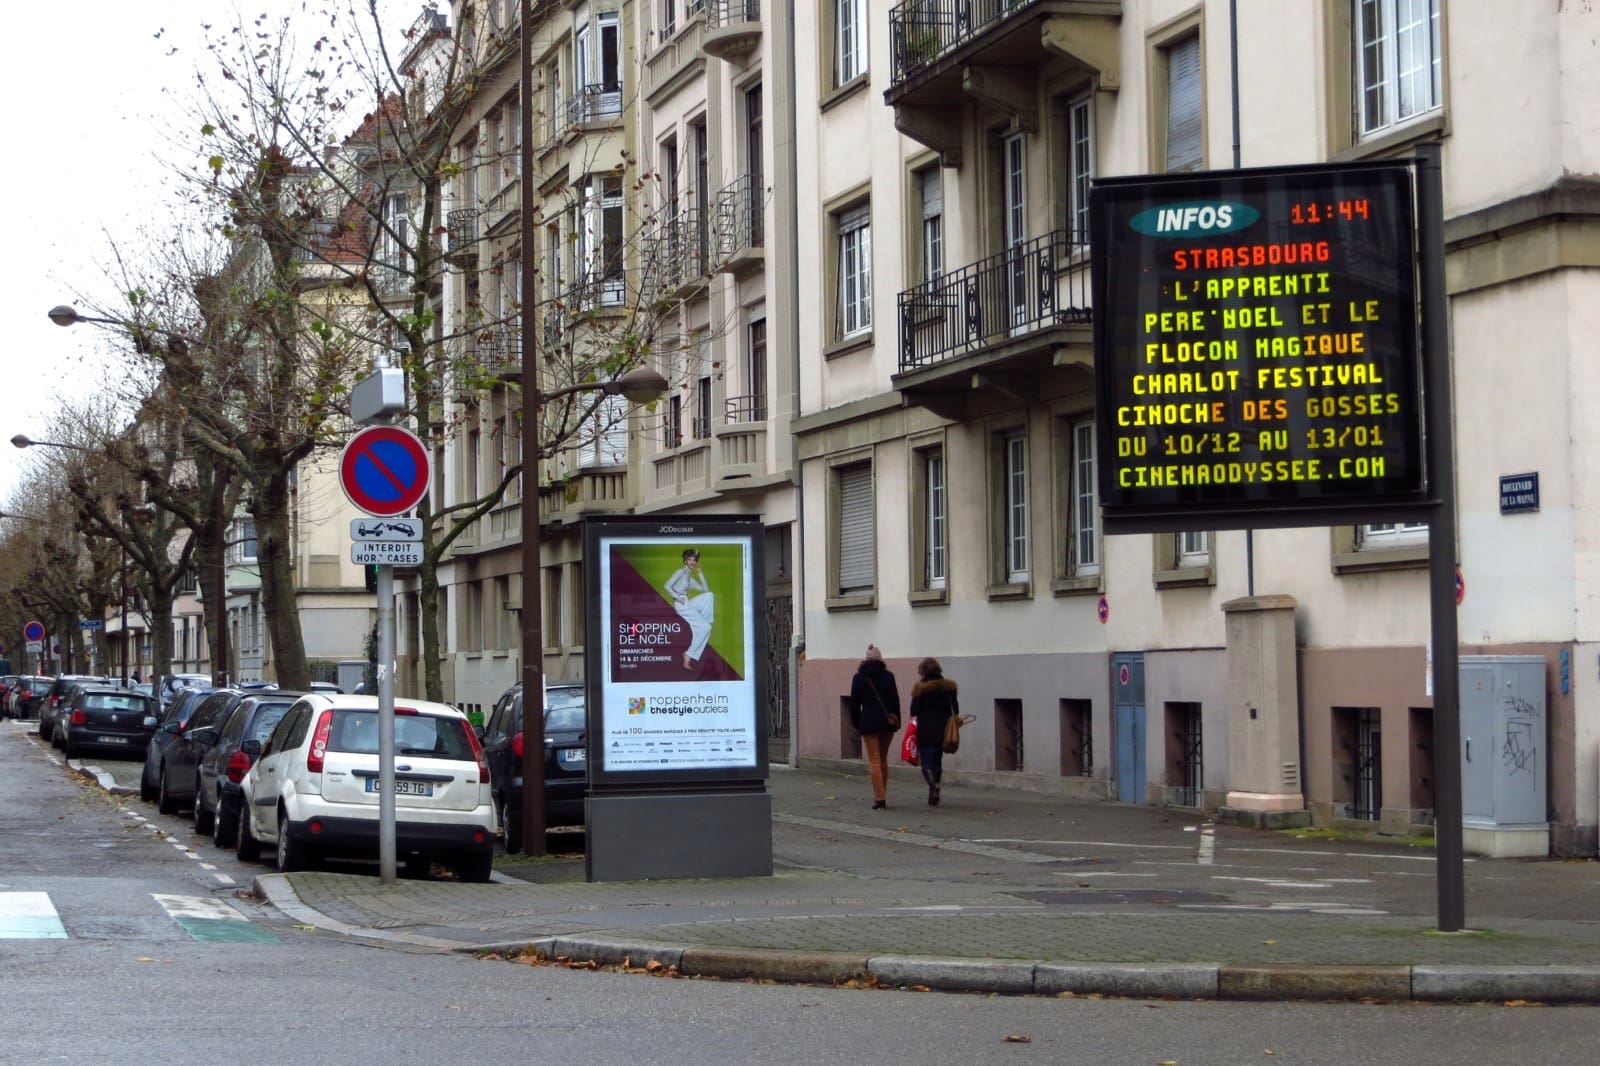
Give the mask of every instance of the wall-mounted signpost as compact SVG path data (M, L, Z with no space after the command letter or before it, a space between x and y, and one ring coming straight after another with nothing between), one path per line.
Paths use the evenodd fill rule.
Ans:
M771 798L767 790L767 680L765 667L763 527L758 517L651 518L627 517L586 520L584 528L587 622L587 758L590 792L587 804L587 877L591 881L694 877L766 876L772 873Z
M1430 529L1430 597L1435 655L1436 822L1440 929L1462 928L1461 814L1457 658L1454 602L1455 535L1449 363L1443 282L1442 201L1437 146L1423 145L1419 160L1146 176L1096 181L1091 195L1091 233L1100 495L1107 534L1423 521Z
M432 471L426 449L416 434L395 426L371 426L356 433L345 446L339 465L341 485L352 504L373 517L351 521L352 561L362 565L377 564L376 596L378 629L379 769L379 848L380 878L385 885L396 882L396 837L393 663L395 651L393 566L421 564L421 520L399 517L420 503L428 491Z

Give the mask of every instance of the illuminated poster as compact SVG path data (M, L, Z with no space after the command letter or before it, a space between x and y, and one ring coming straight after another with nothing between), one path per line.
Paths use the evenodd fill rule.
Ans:
M757 768L761 740L758 729L755 635L751 612L754 562L750 537L740 534L676 536L605 535L598 536L599 600L600 724L590 744L601 773L652 773Z
M1093 192L1092 237L1100 486L1108 532L1176 527L1153 519L1181 519L1196 529L1345 520L1391 507L1414 507L1425 495L1411 174L1407 166L1385 163L1141 177L1097 182Z

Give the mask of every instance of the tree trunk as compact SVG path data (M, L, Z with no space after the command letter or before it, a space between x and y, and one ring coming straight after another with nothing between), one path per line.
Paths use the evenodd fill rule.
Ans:
M439 589L436 561L425 545L422 563L419 569L418 608L422 666L425 699L435 702L444 702L441 671L441 654L438 613ZM433 522L430 500L424 499L417 511L425 530L431 529Z
M194 531L195 542L194 555L202 596L205 606L204 617L213 681L221 687L233 682L228 644L226 573L226 546L228 515L225 500L228 485L224 479L213 476L203 520Z
M258 542L258 558L264 614L271 646L272 677L283 689L303 692L309 687L310 677L296 600L289 526L288 483L285 474L275 472L268 477L256 481L257 492L250 509L256 523Z
M173 637L173 597L168 589L157 583L157 587L151 590L149 598L149 612L151 627L152 661L151 680L172 673ZM138 648L129 648L129 652L136 660Z

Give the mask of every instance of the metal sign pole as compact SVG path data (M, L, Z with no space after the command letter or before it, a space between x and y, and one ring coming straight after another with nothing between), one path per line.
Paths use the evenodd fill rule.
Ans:
M394 597L393 566L380 564L377 568L376 589L378 632L378 654L377 677L379 708L379 849L380 879L383 884L395 884L396 878L395 730L393 665L395 653Z
M1441 149L1436 142L1417 146L1418 231L1420 250L1425 399L1427 410L1427 464L1429 491L1434 503L1429 521L1430 603L1434 668L1435 828L1438 929L1444 932L1460 931L1465 924L1458 626L1455 586L1457 540L1453 456L1453 413L1444 248Z

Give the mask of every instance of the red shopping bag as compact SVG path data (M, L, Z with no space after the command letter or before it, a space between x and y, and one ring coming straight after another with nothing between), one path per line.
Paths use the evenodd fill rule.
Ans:
M920 761L917 740L917 720L913 718L906 729L901 748L901 757L903 761L914 767L919 765Z

